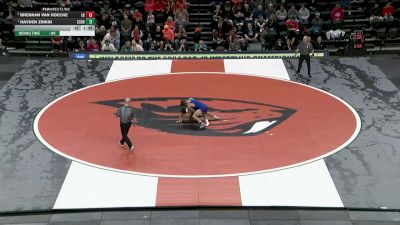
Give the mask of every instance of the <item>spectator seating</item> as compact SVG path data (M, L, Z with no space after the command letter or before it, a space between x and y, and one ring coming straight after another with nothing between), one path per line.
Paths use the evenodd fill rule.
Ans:
M248 21L234 16L237 5L241 5L240 1L220 0L174 0L175 6L164 0L151 0L135 1L121 0L117 1L113 0L102 1L98 0L77 0L73 1L63 0L32 0L33 6L42 7L57 7L65 5L74 9L80 10L86 6L96 10L98 29L102 24L106 28L103 34L97 32L96 39L100 45L104 42L103 38L112 24L119 26L124 14L128 15L133 24L140 24L141 33L146 33L144 28L147 23L147 12L153 8L156 22L150 29L154 38L155 26L163 26L167 16L174 17L174 13L182 4L189 14L189 21L186 25L186 49L193 50L196 43L201 38L205 44L214 48L223 45L221 49L229 49L230 38L234 38L245 35ZM266 32L255 27L255 17L251 22L258 35L258 41L248 43L244 38L240 40L241 50L272 49L278 39L288 40L288 47L293 48L303 35L308 33L312 20L318 11L323 21L322 31L311 34L314 41L317 36L322 36L325 44L331 54L342 54L349 45L351 32L363 31L366 37L365 44L368 52L382 52L382 49L390 51L400 51L399 25L400 9L400 0L393 0L392 4L397 11L394 15L395 21L377 23L375 27L370 24L370 10L377 1L382 8L389 0L352 0L349 6L344 7L345 13L343 22L334 25L331 20L331 11L338 1L322 0L307 1L306 7L310 13L307 24L301 21L299 31L288 31L288 26L285 21L278 21L276 25L277 31L270 31ZM1 36L5 45L29 52L52 52L52 38L24 37L14 37L12 33L13 27L12 22L9 20L0 25ZM213 42L213 29L217 28L217 24L212 17L216 2L220 4L223 10L226 2L231 2L231 6L236 5L229 18L233 24L227 20L223 21L224 41ZM87 38L76 38L69 40L64 37L62 51L77 51L79 42L87 43ZM331 30L335 30L337 26L345 34L333 39L327 39L325 34ZM303 2L298 0L285 0L284 6L287 11L293 3L298 11ZM141 38L140 43L146 50L150 49L151 43ZM142 16L143 23L134 20L136 13L137 9ZM276 0L272 11L279 9L281 0ZM119 36L118 41L113 44L120 48L124 45L125 38L120 43ZM178 50L177 45L181 42L175 40L170 49ZM260 0L263 4L263 11L268 6L269 0ZM18 0L8 0L18 6ZM230 28L235 25L235 32ZM243 24L241 29L237 24ZM244 0L245 4L250 0ZM177 27L174 32L178 32ZM115 35L119 35L118 31Z

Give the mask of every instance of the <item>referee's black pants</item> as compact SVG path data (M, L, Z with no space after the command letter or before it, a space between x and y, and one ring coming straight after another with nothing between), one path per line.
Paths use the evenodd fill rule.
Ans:
M311 76L310 61L310 57L309 55L301 54L300 55L298 66L297 73L300 73L301 68L304 60L306 60L308 72L308 75Z
M130 150L131 146L132 148L132 143L128 136L128 133L131 126L131 123L120 123L121 133L122 134L122 138L120 142L121 145L124 145L125 141L126 142Z

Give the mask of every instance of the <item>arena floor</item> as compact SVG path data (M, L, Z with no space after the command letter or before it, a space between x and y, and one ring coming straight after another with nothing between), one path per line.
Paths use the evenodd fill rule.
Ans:
M346 209L351 208L400 210L400 109L398 56L381 57L312 59L313 78L293 76L298 60L183 60L133 61L78 61L55 59L2 60L2 87L0 91L0 202L0 212L140 207L150 208L199 206L280 207L314 207ZM215 121L204 131L194 129L191 125L175 125L179 100L185 97L197 97L208 103L211 112L220 116L221 120ZM118 119L112 114L125 98L130 96L136 109L138 124L129 132L135 143L135 149L132 153L118 145L119 135ZM304 64L302 73L306 74Z

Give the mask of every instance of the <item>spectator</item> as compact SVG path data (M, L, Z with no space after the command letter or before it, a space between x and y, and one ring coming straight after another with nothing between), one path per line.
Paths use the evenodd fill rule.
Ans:
M181 39L179 42L179 47L178 45L177 51L187 51L186 39L185 41L185 39Z
M185 29L180 25L178 28L176 33L175 34L175 45L174 45L176 49L178 49L180 45L181 41L181 40L185 40L187 37Z
M149 11L148 13L146 22L148 26L154 26L155 22L155 17L152 12L153 11Z
M107 33L107 31L104 25L100 26L96 33L96 37L98 41L103 40L105 36Z
M250 10L249 4L244 4L244 17L245 23L251 23L253 20L253 15L252 10Z
M287 15L288 13L288 18L291 19L297 19L299 15L299 13L297 9L295 8L295 4L292 4L290 9L288 10Z
M156 32L152 33L152 40L156 42L156 48L159 48L161 44L162 46L163 44L163 34L160 26L157 26L155 31Z
M184 17L183 14L180 14L175 21L175 25L176 27L183 26L181 27L186 28L187 22Z
M317 34L322 32L323 21L321 17L320 18L320 13L316 13L315 16L312 21L312 25L308 30L309 33L312 34Z
M139 25L136 24L134 27L133 31L132 29L131 37L134 41L135 40L136 43L142 44L144 43L141 43L141 40L143 36L143 31L139 29Z
M109 39L106 39L104 42L103 46L102 47L102 51L108 51L115 52L116 50L116 49L112 43L111 43Z
M229 32L228 40L227 40L230 45L233 41L233 40L238 38L236 34L237 29L235 28L237 27L232 27L230 31Z
M144 51L143 47L134 40L132 40L132 41L133 52L142 52Z
M166 20L165 25L167 25L171 30L175 30L175 26L176 26L175 22L173 20L172 16L170 16L167 18L167 22Z
M173 10L173 13L176 14L178 10L182 9L181 8L185 10L187 10L189 5L186 0L176 0Z
M135 25L138 24L142 24L143 22L143 16L141 12L137 9L135 9L133 16L133 20L135 21Z
M218 20L223 19L223 14L224 16L222 9L221 11L221 7L218 3L215 7L215 10L213 12L213 20L216 25L218 21Z
M167 3L163 0L156 0L155 7L155 11L158 12L165 12L167 7Z
M163 41L166 43L164 44L171 43L174 41L175 36L173 31L168 25L164 25L164 29L162 30L163 36Z
M249 9L252 11L256 10L259 4L256 0L250 0L248 1L249 7Z
M78 8L82 6L82 2L79 0L72 0L72 4L73 8ZM22 0L25 1L27 0ZM28 0L30 1L32 0Z
M113 11L114 12L119 9L122 9L124 6L123 2L119 0L111 0L109 1L110 7Z
M110 29L111 26L110 19L109 15L105 14L103 14L100 18L99 23L100 25L104 25L106 29L106 30Z
M118 28L119 30L120 26L120 22L118 18L114 18L116 17L112 14L110 16L109 25L110 23L110 28L113 27Z
M263 9L262 5L258 5L257 10L256 9L253 13L253 20L255 20L261 16L265 19L267 18L266 15L265 11Z
M253 28L252 24L248 23L247 25L247 29L244 35L246 43L252 43L257 42L258 35Z
M277 0L265 0L266 5L267 4L271 4L276 5L277 4ZM285 3L285 0L282 0L281 3Z
M229 50L232 51L241 51L241 45L239 41L239 38L234 38L232 42L230 43Z
M317 40L314 44L314 49L319 50L325 50L326 48L326 46L323 42L323 40L321 36L319 36L318 35Z
M393 7L391 2L387 2L386 6L382 9L382 15L385 21L389 22L394 20L393 14L394 16L395 11L394 7Z
M149 48L150 43L152 42L151 31L149 26L146 26L145 31L144 29L143 34L141 38L141 42L139 42L145 50L148 50Z
M131 35L132 27L132 23L129 19L127 15L124 15L124 18L122 22L121 23L121 36L122 42L124 42L129 39L129 38Z
M157 42L156 41L152 41L150 45L150 47L148 51L151 52L155 52L157 49Z
M100 15L101 13L104 17L104 15L111 12L112 10L110 7L109 3L108 5L108 0L107 2L103 2L106 4L102 4L100 10Z
M239 23L243 24L244 22L244 9L243 9L241 4L240 4L236 6L234 12L234 24L239 24Z
M61 7L65 8L69 8L71 5L71 1L69 0L60 0L59 3Z
M3 56L7 55L8 53L7 47L4 45L3 46L2 40L0 37L0 55Z
M83 40L79 40L78 45L78 47L74 50L77 51L85 51L86 49L85 45L84 44Z
M63 51L62 50L63 41L62 38L60 36L54 36L56 37L52 38L53 50Z
M374 5L375 6L371 8L370 13L370 22L372 26L375 23L379 22L383 22L384 20L385 19L381 16L382 10L380 7L379 3L375 3Z
M138 9L139 11L144 12L144 4L142 0L138 0L134 1L134 8ZM118 8L117 6L117 9L120 9L124 7L122 5L124 4L121 4ZM122 2L123 1L125 2L125 0L120 0L118 0L122 3Z
M175 20L176 20L181 16L183 16L183 19L187 22L189 22L189 14L187 10L185 9L183 3L176 12L175 15Z
M287 46L283 44L283 42L281 38L278 38L276 41L275 45L274 46L274 50L287 50Z
M335 8L333 10L332 8L331 14L331 18L333 23L339 23L343 22L344 16L344 10L341 6L340 4L336 4Z
M231 0L232 3L234 7L235 7L243 3L243 0Z
M286 22L287 30L290 31L288 32L293 31L297 33L299 30L299 23L297 19L294 19L289 17L289 18Z
M232 20L233 18L234 20L234 15L229 1L227 1L224 6L224 18L227 18Z
M256 32L259 33L263 32L264 31L266 27L266 23L262 16L260 16L255 23L256 28Z
M300 23L303 24L308 24L308 21L310 14L309 10L307 9L304 3L301 6L300 10L299 11L299 15Z
M285 49L288 50L294 50L296 49L295 46L293 39L287 38L286 41L286 45Z
M22 8L28 7L27 8L34 6L32 4L32 0L18 0L18 6Z
M144 8L146 12L151 12L155 10L155 0L146 0L144 4Z
M155 17L155 23L158 24L164 23L167 17L167 15L166 10L162 11L156 11L155 15L154 13Z
M134 18L132 23L132 27L134 27L136 24L139 28L140 29L144 29L144 23L140 12L136 13L136 17L134 13L133 19Z
M195 44L195 48L194 51L207 51L208 49L207 45L205 44L203 40L199 40L199 43L197 44Z
M74 39L70 36L64 41L63 42L63 49L66 51L72 51L76 48L77 44L75 41L75 39Z
M216 29L214 29L212 33L213 39L213 48L214 50L217 46L224 45L226 43L225 38L225 31L223 25L223 21L219 21Z
M193 40L195 44L199 43L200 40L202 35L202 29L199 24L198 26L196 26L194 33L194 35Z
M228 20L226 19L222 21L223 23L223 27L225 32L231 29L234 25L232 20Z
M212 0L210 4L213 8L214 7L217 5L223 5L225 1L221 0Z
M264 30L259 34L261 45L263 50L270 50L271 48L271 44L272 36L269 35L268 30Z
M167 6L165 12L166 15L169 16L173 16L175 11L175 6L176 0L175 1L173 0L168 0L167 2Z
M6 19L5 17L5 13L3 10L2 12L0 7L0 24L0 25L5 23Z
M244 40L244 36L243 27L242 25L238 25L237 27L236 34L237 37Z
M103 46L106 39L111 41L113 45L116 49L119 49L120 45L120 34L118 28L115 26L111 26L110 30L108 32L103 39Z
M276 10L274 8L272 3L266 3L268 4L266 10L266 19L267 19L272 15L276 15Z
M279 23L276 16L275 15L271 15L269 19L266 24L266 27L270 33L271 33L271 32L276 34L279 33Z
M288 15L286 10L285 9L284 4L282 4L276 14L278 20L281 21L286 21Z
M99 44L98 46L97 42L94 37L90 37L87 42L87 50L90 51L99 51Z

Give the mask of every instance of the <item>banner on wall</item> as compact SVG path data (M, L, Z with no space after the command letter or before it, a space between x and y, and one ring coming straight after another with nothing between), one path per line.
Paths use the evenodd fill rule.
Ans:
M170 52L166 53L162 52L152 53L123 53L115 52L117 53L105 52L80 52L70 53L70 58L77 59L101 59L124 60L144 60L167 59L259 59L282 58L295 58L297 57L293 51L270 51L268 52L223 52L219 53L215 52L190 52L180 53ZM322 58L328 56L328 52L324 51L315 51L314 57Z

